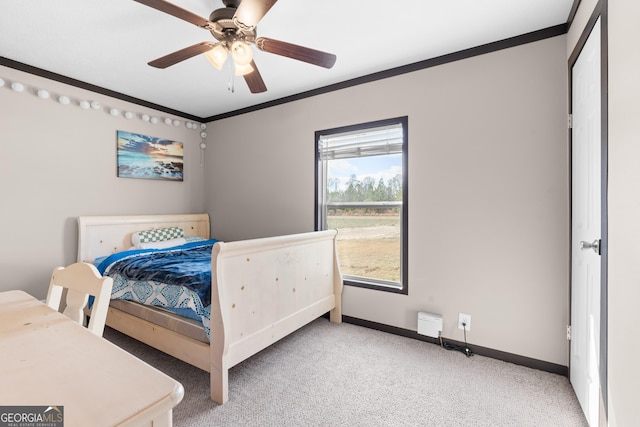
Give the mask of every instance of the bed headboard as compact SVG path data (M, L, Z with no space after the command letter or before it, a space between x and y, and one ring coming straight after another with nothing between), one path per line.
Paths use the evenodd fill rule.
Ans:
M127 249L131 247L131 236L134 232L151 229L169 227L180 227L184 229L185 236L197 236L210 239L210 229L209 214L148 215L116 216L78 216L78 262L91 262L99 256L104 256Z

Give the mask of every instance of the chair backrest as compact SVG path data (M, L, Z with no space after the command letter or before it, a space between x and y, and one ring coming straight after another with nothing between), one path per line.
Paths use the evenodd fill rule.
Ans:
M102 336L106 320L109 302L113 285L113 279L109 277L102 277L94 265L86 263L75 263L65 267L58 267L54 269L50 283L46 303L50 307L59 312L63 289L67 289L66 305L63 314L80 324L84 326L84 310L87 305L90 296L95 297L91 309L88 329L98 336Z

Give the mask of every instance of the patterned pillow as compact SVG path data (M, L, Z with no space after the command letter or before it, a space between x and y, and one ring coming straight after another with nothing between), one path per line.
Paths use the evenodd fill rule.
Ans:
M163 241L175 239L184 237L184 230L179 227L170 227L166 228L161 228L141 231L137 232L132 235L132 245L137 246L141 243L145 243Z
M145 243L141 243L137 246L134 247L137 249L164 249L183 245L187 242L185 238L177 238L173 239L161 241L157 241Z

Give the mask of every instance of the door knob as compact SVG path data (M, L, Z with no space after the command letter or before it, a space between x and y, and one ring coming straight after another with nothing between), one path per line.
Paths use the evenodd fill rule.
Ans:
M599 255L600 253L600 241L601 240L597 239L592 242L581 241L580 244L580 249L583 250L593 249L594 252Z

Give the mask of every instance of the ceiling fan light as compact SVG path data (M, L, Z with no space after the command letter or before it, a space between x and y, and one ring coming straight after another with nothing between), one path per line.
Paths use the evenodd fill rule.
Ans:
M241 41L236 41L232 44L231 51L235 65L249 65L253 59L253 54L252 50L250 46Z
M235 63L235 75L239 76L243 76L249 74L254 71L254 68L249 64L243 65Z
M221 70L222 67L227 58L227 51L225 47L219 44L212 49L205 53L205 56L208 60L216 69Z

